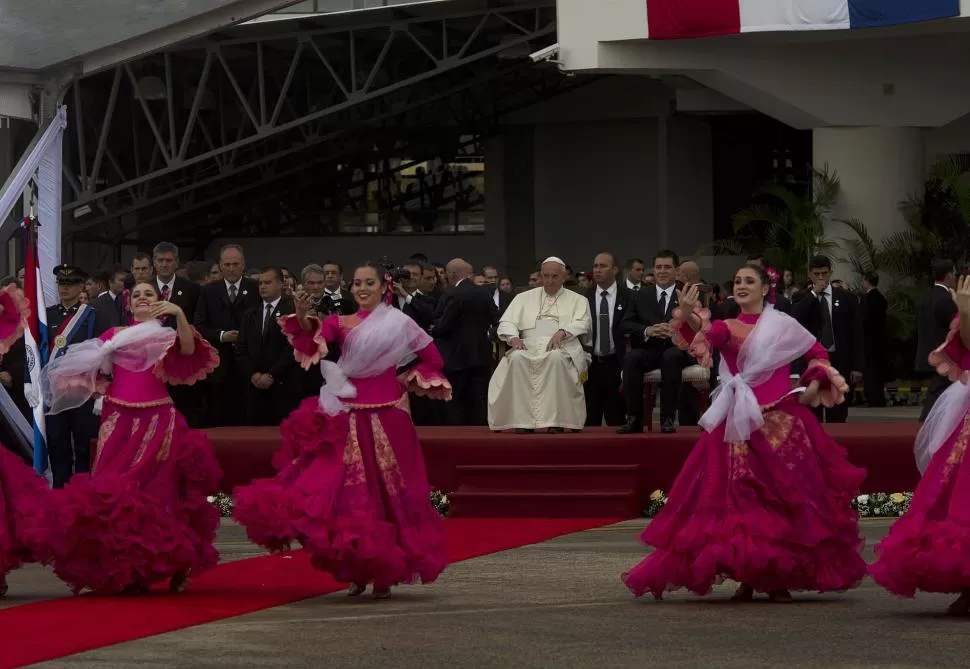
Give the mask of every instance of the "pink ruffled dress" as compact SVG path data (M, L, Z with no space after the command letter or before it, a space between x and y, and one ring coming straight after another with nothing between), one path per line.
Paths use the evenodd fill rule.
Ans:
M28 562L46 562L49 558L50 528L49 524L50 490L46 480L37 474L13 453L0 444L0 584L4 581L6 574ZM22 292L11 284L0 291L0 355L6 354L12 344L24 334L24 320L29 313L29 306Z
M665 592L684 588L701 596L727 577L763 592L780 590L845 591L858 585L867 570L859 552L863 545L856 512L850 507L866 474L846 461L846 452L823 431L812 411L790 394L790 366L786 365L753 390L763 413L764 425L745 442L725 443L725 423L701 436L673 485L664 508L642 533L641 541L655 550L622 577L636 597L649 593L660 600ZM732 374L738 374L737 356L760 316L743 314L736 319L704 323L697 335L678 318L673 324L680 336L674 340L685 349L691 336L690 352L709 367L712 349L719 349ZM820 380L822 404L830 405L841 401L847 384L828 363L826 351L816 343L806 356L811 361L799 384Z
M183 355L178 338L152 368L135 373L115 364L104 396L99 433L90 475L76 475L63 490L55 491L56 531L52 543L55 573L76 592L86 589L99 592L118 592L130 586L146 587L182 574L195 574L216 564L219 556L213 545L220 518L217 508L206 499L215 494L222 474L208 438L201 432L189 429L183 417L175 410L165 384L190 385L206 377L218 364L217 352L196 331L194 353ZM124 328L113 328L100 337L107 341Z
M964 466L965 455L970 437L970 413L968 413L931 459L916 489L907 513L893 524L887 537L875 547L876 561L869 567L870 574L877 583L892 593L904 597L913 597L917 590L936 593L960 593L970 590L970 465ZM956 382L970 367L970 353L961 341L958 317L954 320L945 343L930 355L929 359L939 373Z
M283 446L273 459L279 474L237 489L234 494L234 518L246 527L249 539L273 552L285 551L297 542L312 554L312 565L344 582L384 589L402 583L433 582L447 565L443 520L430 503L430 491L420 444L409 413L408 392L449 400L452 389L440 371L444 362L433 343L413 352L419 363L400 377L393 366L370 378L349 378L357 390L356 397L343 403L348 410L332 416L321 411L319 397L307 398L281 425ZM314 320L314 332L303 332L295 315L281 319L281 325L294 348L296 360L308 367L326 356L328 341L341 346L369 313L362 311L352 316L330 316L321 323ZM405 318L405 327L418 327L411 319Z

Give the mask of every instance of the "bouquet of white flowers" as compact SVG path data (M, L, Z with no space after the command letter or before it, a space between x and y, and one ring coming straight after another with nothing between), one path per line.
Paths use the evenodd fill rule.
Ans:
M905 514L914 494L910 492L896 493L876 493L860 495L853 501L853 507L862 518L889 517L899 517Z

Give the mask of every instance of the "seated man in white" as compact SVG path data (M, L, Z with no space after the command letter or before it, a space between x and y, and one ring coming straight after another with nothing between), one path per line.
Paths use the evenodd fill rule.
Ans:
M581 294L562 288L568 276L565 263L557 257L549 257L541 266L541 286L519 294L513 300L500 320L497 335L508 347L508 353L500 362L490 381L488 393L488 420L490 429L498 431L512 429L523 432L546 428L551 432L582 429L587 419L583 387L590 359L580 341L591 332L591 319L588 300Z

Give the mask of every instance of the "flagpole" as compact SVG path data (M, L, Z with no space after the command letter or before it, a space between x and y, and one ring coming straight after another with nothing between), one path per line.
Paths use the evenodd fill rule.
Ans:
M29 217L22 222L25 239L25 269L24 292L30 304L30 317L24 335L26 360L24 393L32 408L33 428L34 468L40 474L49 476L49 466L46 424L41 387L41 371L47 360L47 331L46 308L43 285L43 277L39 266L36 239L36 231L39 226L35 218ZM31 214L34 206L30 206Z

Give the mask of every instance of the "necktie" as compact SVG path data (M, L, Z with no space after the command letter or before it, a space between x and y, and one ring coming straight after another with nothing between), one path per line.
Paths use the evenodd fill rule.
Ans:
M237 294L237 288L234 284L230 284L228 291L229 295L230 302L235 302Z
M265 336L272 318L273 306L272 304L266 304L265 309L264 318L262 326L262 332Z
M822 313L822 327L819 339L819 343L827 350L832 350L835 344L834 339L834 330L828 303L828 297L826 293L819 294L819 302Z
M166 284L162 286L161 293L161 299L164 301L168 301L170 294L170 287Z
M601 294L601 299L599 307L598 318L599 339L598 354L602 356L606 356L612 354L611 338L610 316L609 309L608 292L604 290Z
M633 290L634 292L638 292L640 289L640 284L634 284L633 286Z
M667 296L666 291L661 291L659 303L660 311L662 317L665 317L667 308Z

